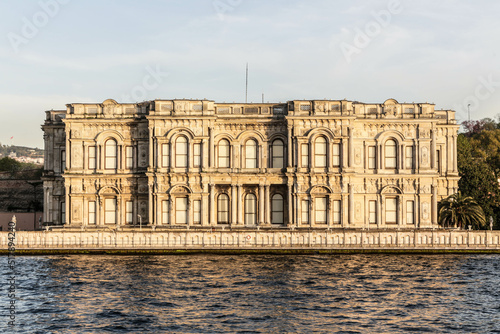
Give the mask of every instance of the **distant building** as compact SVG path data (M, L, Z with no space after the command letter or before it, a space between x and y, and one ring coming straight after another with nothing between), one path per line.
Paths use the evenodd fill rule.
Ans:
M218 103L207 100L156 100L133 104L120 104L113 100L95 104L68 104L65 111L47 111L43 128L45 141L44 204L44 221L72 226L132 225L141 221L151 225L184 227L221 226L326 227L363 228L437 227L437 201L457 191L457 126L453 110L434 110L434 105L426 103L400 103L390 99L381 104L371 104L341 100L290 101L286 103Z

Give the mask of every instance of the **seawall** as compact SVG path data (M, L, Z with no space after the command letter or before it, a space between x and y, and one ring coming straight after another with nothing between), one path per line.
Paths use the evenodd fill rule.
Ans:
M30 231L16 231L14 240L15 250L22 254L67 253L110 251L122 252L133 251L204 251L208 252L233 251L270 251L275 252L319 250L326 251L356 251L379 252L419 251L426 252L475 251L500 252L500 231L472 231L435 229L437 230L363 230L359 229L285 230L208 230L171 230L153 231L149 229L123 231L101 230L88 231L84 230ZM9 244L9 232L0 232L0 242L2 253L7 255Z

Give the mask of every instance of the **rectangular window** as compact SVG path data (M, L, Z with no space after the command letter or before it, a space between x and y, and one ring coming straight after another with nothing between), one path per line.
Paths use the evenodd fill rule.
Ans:
M305 200L302 200L301 215L301 220L302 224L309 224L309 201Z
M271 167L274 168L283 168L284 166L284 146L282 141L280 140L275 140L272 145L271 147L272 155L272 160Z
M332 158L333 166L336 167L340 166L340 144L336 143L338 144L333 144L333 154Z
M201 201L199 200L194 200L193 203L193 223L196 224L201 224Z
M385 168L390 169L396 169L397 165L397 145L395 141L393 140L388 140L385 145Z
M126 149L126 156L125 167L129 169L133 168L133 147L131 146L127 146Z
M376 224L377 222L376 202L376 201L371 200L370 202L369 200L369 223L372 224Z
M169 223L169 201L165 200L163 200L162 203L162 224L164 225L168 225Z
M88 168L91 169L96 169L96 147L94 146L89 146L88 149Z
M304 167L308 167L309 165L309 151L308 144L302 144L301 147L301 166Z
M341 201L339 200L334 200L333 203L333 223L336 224L340 224L341 222Z
M412 201L407 201L406 206L406 224L414 224L414 201L410 200Z
M187 217L188 199L184 197L185 198L176 198L175 204L176 216L176 224L186 224L187 222Z
M197 143L198 144L194 144L194 159L193 163L194 167L200 167L201 165L201 144Z
M61 222L59 223L64 224L66 223L65 214L66 216L66 211L65 202L61 202L61 211L60 209L61 215Z
M66 155L65 150L62 150L61 153L61 173L63 173L65 171L66 167Z
M116 199L114 198L109 198L105 199L105 223L108 224L115 224L116 222Z
M162 167L169 167L170 165L170 155L169 144L162 144Z
M131 225L133 224L133 203L132 201L128 201L126 202L125 215L125 220L126 224Z
M188 165L188 143L186 138L184 137L179 137L176 142L175 151L176 149L175 156L175 166L179 168L186 168Z
M246 160L245 167L248 168L257 168L257 144L252 140L248 142L247 143L245 149L245 154Z
M369 146L368 149L368 168L371 169L376 169L376 147L374 146Z
M315 220L317 224L326 224L327 222L327 199L326 197L322 197L320 198L316 198L315 201Z
M221 140L219 143L218 148L218 167L223 168L229 168L230 166L230 149L229 142L225 140Z
M386 219L385 220L386 224L393 224L397 223L397 198L386 198L385 215Z
M92 201L88 202L88 224L90 225L94 225L96 222L95 217L96 219L96 203L95 201Z
M405 149L405 164L407 169L413 169L413 147L411 146L407 146Z

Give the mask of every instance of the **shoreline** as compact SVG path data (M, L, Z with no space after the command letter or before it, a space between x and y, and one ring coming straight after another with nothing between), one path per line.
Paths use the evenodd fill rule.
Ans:
M20 249L15 251L15 256L37 256L60 255L114 255L119 256L142 255L150 255L154 256L161 255L198 255L202 254L221 255L248 255L252 254L259 255L332 255L355 254L375 254L422 255L463 254L500 254L500 249L391 249L389 248L383 249L315 249L296 248L292 249L155 249L157 250L149 249ZM0 252L0 257L10 255L8 250L2 249Z

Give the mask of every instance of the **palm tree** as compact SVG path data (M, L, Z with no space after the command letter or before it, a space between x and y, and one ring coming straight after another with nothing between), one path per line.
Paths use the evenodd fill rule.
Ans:
M461 228L470 225L475 229L479 229L486 226L486 218L483 210L472 197L462 195L460 191L459 192L448 197L440 201L438 205L439 222L443 227L448 226L458 227Z

